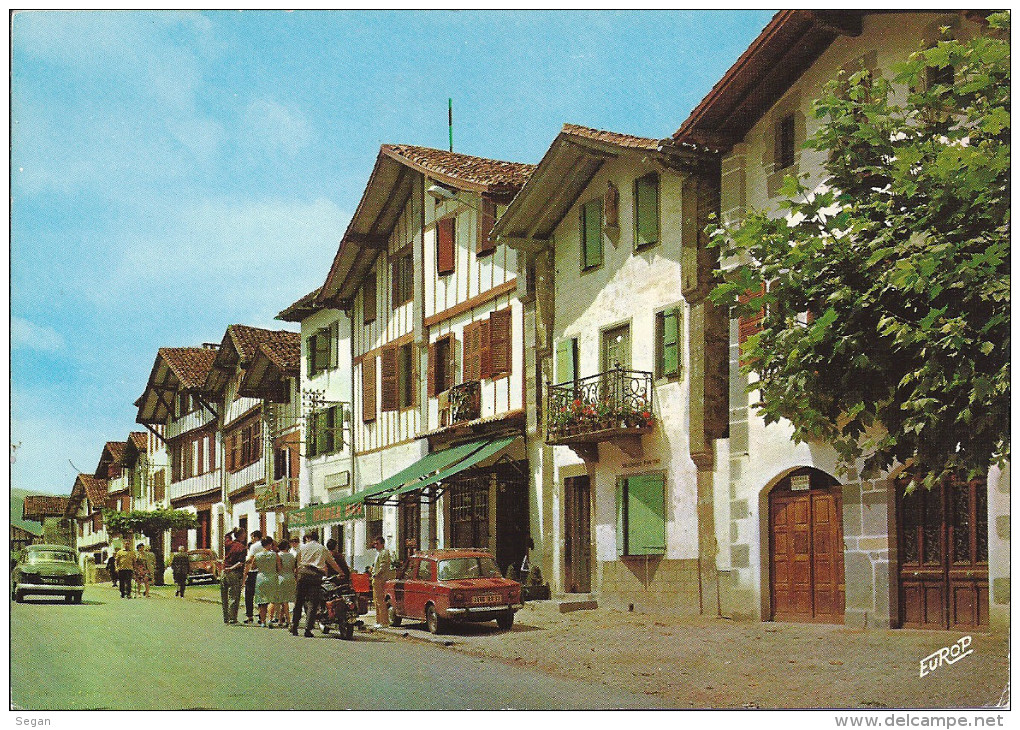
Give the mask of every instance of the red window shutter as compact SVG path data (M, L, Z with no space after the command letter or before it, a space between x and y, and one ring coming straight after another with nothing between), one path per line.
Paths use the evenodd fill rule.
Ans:
M374 356L362 359L362 410L363 422L370 422L376 420L376 358Z
M435 380L435 366L437 354L437 348L436 343L431 343L428 348L427 375L427 397L436 397L437 391Z
M619 190L612 182L608 182L603 204L604 212L604 225L608 227L619 227Z
M195 470L196 474L200 474L205 473L205 464L204 455L205 437L201 436L197 441L197 464Z
M496 204L492 199L486 196L482 196L482 204L479 218L480 222L477 242L476 243L476 255L483 255L492 252L495 248L495 243L489 239L491 231L494 226L496 217Z
M492 374L503 374L511 372L511 310L507 308L493 312L490 316L490 346L491 368Z
M381 359L381 379L382 385L381 408L382 412L398 410L398 383L397 350L396 346L383 349Z
M444 383L441 384L445 391L452 387L456 382L456 364L457 360L456 355L457 341L453 334L447 336L448 343L446 351L447 353L447 359Z
M437 223L437 270L439 274L448 274L453 272L455 268L455 230L456 222L454 217L441 219Z
M216 459L215 436L214 432L213 433L208 434L208 447L209 471L214 471L216 467Z
M740 317L738 321L739 329L739 344L743 345L748 338L760 332L762 328L762 321L764 317L764 307L751 317ZM761 296L764 292L764 286L756 292L749 292L739 297L740 303L746 303L755 297Z
M479 379L490 378L492 374L492 366L490 340L490 334L491 328L490 321L487 319L479 322Z
M364 286L363 293L363 322L366 324L375 321L377 314L377 281L375 269L369 273Z

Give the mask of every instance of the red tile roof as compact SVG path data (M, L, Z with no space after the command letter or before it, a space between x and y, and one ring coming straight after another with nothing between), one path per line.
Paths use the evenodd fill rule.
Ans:
M295 322L299 322L310 315L321 307L315 304L315 299L320 291L320 287L302 297L298 300L287 307L278 314L276 318L282 321Z
M140 452L145 452L147 448L148 438L148 434L145 432L131 432L129 435L129 441L135 449L136 449Z
M95 478L93 475L80 473L77 478L77 482L81 483L88 499L94 509L101 508L105 503L108 492L108 480Z
M259 345L264 344L279 348L286 353L296 347L300 354L300 333L284 330L271 330L235 324L228 327L227 332L243 362L249 362L254 355Z
M159 348L159 354L174 373L184 388L191 389L198 388L203 385L215 359L218 349L205 347L199 348L194 347L172 348Z
M70 498L65 496L31 495L24 497L22 518L26 519L41 522L43 518L50 516L63 516Z
M301 356L301 346L300 335L286 341L277 340L260 343L259 348L273 364L277 366L284 375L294 376L300 374Z
M561 130L563 134L589 139L610 144L614 146L637 149L656 150L659 145L659 140L596 129L579 125L569 124L564 124Z
M494 192L520 189L537 166L529 164L496 160L431 148L400 144L383 144L380 151L398 160L410 163L412 167L484 186Z
M104 448L104 452L108 451L111 457L112 462L116 464L120 462L124 454L124 451L126 447L126 442L107 442Z

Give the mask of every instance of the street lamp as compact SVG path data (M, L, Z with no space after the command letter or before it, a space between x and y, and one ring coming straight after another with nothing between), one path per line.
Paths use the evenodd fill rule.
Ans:
M455 201L478 211L482 209L470 202L463 200L458 197L456 192L437 184L433 184L424 191L439 202Z

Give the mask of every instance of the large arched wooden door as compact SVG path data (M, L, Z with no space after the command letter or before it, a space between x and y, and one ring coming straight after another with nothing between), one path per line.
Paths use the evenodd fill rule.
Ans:
M845 608L845 588L843 555L841 490L837 482L824 472L805 467L787 475L769 494L770 576L771 612L773 620L843 623Z
M988 600L987 484L982 480L945 484L930 491L919 488L909 495L904 495L905 480L898 483L899 609L900 626L906 628L949 629L975 628L988 625Z

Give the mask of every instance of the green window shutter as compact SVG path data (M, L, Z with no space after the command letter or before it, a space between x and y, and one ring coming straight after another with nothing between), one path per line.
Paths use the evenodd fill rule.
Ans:
M617 555L620 556L626 554L626 536L625 527L626 523L625 514L625 507L626 479L618 479L616 487L616 541Z
M312 334L307 340L307 365L308 363L307 372L310 377L315 375L315 362L316 342L317 336Z
M329 360L330 369L336 369L339 364L339 322L335 322L330 325L329 332L330 347Z
M321 411L316 414L315 434L316 450L317 454L325 454L329 452L329 446L327 438L329 433L327 415L328 411Z
M653 174L635 180L635 244L639 247L656 243L659 239L659 181L658 176Z
M599 266L603 263L602 216L602 199L598 199L587 202L582 208L582 264L585 269Z
M558 383L573 382L576 377L576 346L577 340L574 338L559 341L556 345L556 377Z
M627 554L636 555L665 554L665 520L664 477L660 474L630 477L626 480Z
M662 320L662 330L661 353L660 375L664 377L678 375L680 370L680 310L678 307L666 311L661 314Z

